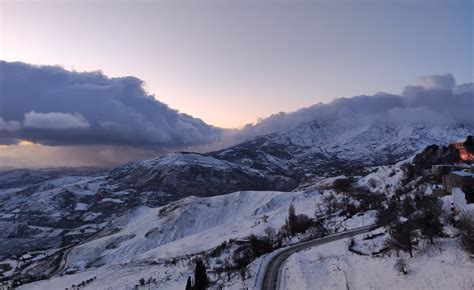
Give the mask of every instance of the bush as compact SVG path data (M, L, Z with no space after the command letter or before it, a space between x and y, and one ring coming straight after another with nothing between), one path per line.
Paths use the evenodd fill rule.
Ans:
M272 245L270 241L265 239L260 239L255 236L256 235L252 235L250 236L249 237L250 245L252 252L254 258L256 258L272 251Z
M354 184L354 179L351 177L347 178L342 178L336 179L333 183L333 189L338 192L340 193L345 192L351 192Z
M404 274L405 275L409 274L408 273L408 262L403 258L398 258L395 264L395 269L399 272Z
M474 221L467 217L463 216L462 216L459 222L459 230L461 234L461 242L465 251L469 253L470 255L474 255Z
M352 195L354 199L358 200L360 203L358 211L366 211L371 210L378 209L382 206L381 205L385 200L385 195L379 193L375 193L370 191L366 188L361 187L357 189L355 193Z
M398 215L397 210L397 205L396 201L392 200L391 200L387 208L383 207L378 210L376 215L377 223L378 225L383 226L387 225L395 221L396 220Z

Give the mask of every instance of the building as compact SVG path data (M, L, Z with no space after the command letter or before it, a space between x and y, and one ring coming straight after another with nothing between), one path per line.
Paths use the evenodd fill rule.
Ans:
M474 167L464 164L451 165L447 165L441 164L443 165L432 165L431 171L432 175L436 178L439 178L453 171L460 171L465 170L473 172L474 168Z
M454 187L462 188L466 186L474 186L474 173L469 171L464 171L458 170L460 171L454 171L442 176L442 181L444 189L447 194L451 193Z

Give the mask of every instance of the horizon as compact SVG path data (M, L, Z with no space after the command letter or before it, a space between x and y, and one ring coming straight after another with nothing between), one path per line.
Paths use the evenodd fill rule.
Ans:
M0 60L4 61L0 68L0 165L21 167L92 166L106 167L177 151L206 152L224 148L260 135L281 131L330 113L330 108L319 112L316 107L332 108L335 115L339 110L334 102L357 96L375 96L381 92L401 98L379 106L382 111L367 112L371 117L391 109L418 106L428 110L427 118L435 119L438 112L445 120L455 118L452 112L444 112L444 106L452 103L450 95L469 90L474 78L472 1L457 1L357 2L335 1L254 3L246 2L219 3L215 2L122 2L118 4L101 2L26 2L4 1L0 3ZM407 95L420 95L420 91L409 91L414 85L435 95L434 101L422 99L418 105L407 102ZM434 91L441 88L449 94L439 99ZM361 122L357 115L351 123ZM414 112L404 112L413 119Z

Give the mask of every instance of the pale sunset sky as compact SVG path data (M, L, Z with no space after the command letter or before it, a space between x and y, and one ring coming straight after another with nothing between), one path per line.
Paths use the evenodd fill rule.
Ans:
M281 111L291 111L320 102L326 102L336 98L384 91L398 93L418 76L448 72L454 75L458 83L469 82L473 80L473 1L438 0L340 1L75 1L1 1L0 3L0 59L44 65L59 65L68 70L86 71L99 70L109 77L134 76L145 81L148 92L172 108L199 118L212 125L229 128L236 128Z

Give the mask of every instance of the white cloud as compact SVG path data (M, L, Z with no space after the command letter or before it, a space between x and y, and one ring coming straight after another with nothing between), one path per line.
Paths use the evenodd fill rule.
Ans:
M54 112L42 113L38 113L34 111L31 111L25 114L23 123L24 127L31 128L58 129L88 128L90 125L89 123L81 114L77 113L69 114L71 113Z
M445 74L443 75L435 75L425 76L417 78L417 86L430 90L433 89L439 90L437 89L449 90L453 89L454 85L455 85L455 81L454 77L450 74Z

